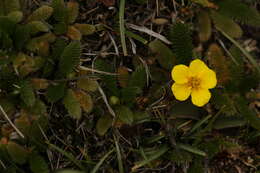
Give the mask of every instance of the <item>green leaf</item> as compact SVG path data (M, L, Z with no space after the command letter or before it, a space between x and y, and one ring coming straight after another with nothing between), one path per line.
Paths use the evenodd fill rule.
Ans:
M189 152L202 156L206 156L206 153L205 152L198 149L192 146L184 144L178 143L180 144L177 144L178 147Z
M50 171L48 167L48 165L44 159L39 155L41 154L32 154L30 157L29 164L30 162L30 168L33 173L49 173Z
M132 124L133 120L133 113L128 107L124 106L121 106L117 107L115 111L116 113L116 114L121 121L127 124Z
M74 23L76 20L78 16L79 10L79 5L78 3L73 1L69 1L67 4L68 14L68 23Z
M81 51L81 47L80 42L76 41L73 41L75 42L71 42L68 46L66 46L60 58L59 65L59 71L61 75L66 76L71 73L76 65L78 65L80 59Z
M22 164L26 163L26 162L28 158L28 154L29 154L27 150L20 145L14 142L10 141L9 141L7 145L7 150L9 154L15 163Z
M82 35L89 35L93 34L96 30L96 27L94 25L88 24L82 24L76 23L74 26L79 30Z
M213 125L213 128L218 129L222 129L236 127L240 127L246 125L246 121L242 118L237 116L233 116L229 117L220 117L217 119L216 120Z
M242 36L243 32L240 26L232 20L232 19L222 15L216 12L211 11L211 16L213 20L215 26L219 31L219 29L223 31L230 36L234 38L238 38Z
M160 41L159 40L155 40L149 43L149 48L150 48L152 52L156 54L156 58L162 67L163 67L169 70L172 69L173 65L174 65L176 60L174 55L170 49L164 44Z
M54 19L59 22L64 22L64 23L68 22L66 20L68 16L68 10L65 5L64 0L52 0L52 6L54 10L53 13Z
M48 87L46 96L48 100L48 101L53 103L58 101L59 100L64 96L65 92L66 84L64 83L60 83L56 85L52 85Z
M84 79L79 79L77 82L77 86L82 89L86 91L93 92L97 90L98 86L98 85L97 81L89 78L82 78Z
M197 15L198 19L198 27L199 37L202 42L208 41L210 37L212 32L211 21L211 20L207 11L201 10L200 10Z
M63 100L63 103L68 112L72 117L76 119L80 119L81 117L81 110L79 100L78 102L77 97L76 95L72 89L68 89L66 94Z
M193 47L192 42L191 33L188 26L185 24L179 23L175 23L170 29L169 34L169 38L172 43L173 52L176 57L177 61L177 64L187 64L191 61L192 57L192 51Z
M40 21L33 21L29 23L28 22L27 26L29 29L31 34L35 34L39 32L47 32L49 31L49 27L44 23Z
M98 135L103 136L104 136L108 129L112 126L112 122L113 120L110 116L104 115L105 116L101 116L98 121L96 125L96 128Z
M93 101L91 96L87 93L83 91L75 91L76 97L82 108L86 113L90 113L92 111L93 107Z
M8 18L15 23L19 23L22 19L23 17L23 13L20 11L12 11L14 12L10 12L8 15Z
M20 92L20 96L21 98L27 106L32 107L34 104L36 100L32 85L27 81L23 81L21 84Z
M143 66L138 66L140 67L137 67L135 71L132 74L129 80L128 86L131 87L137 87L141 89L143 89L146 83L147 79L147 77L145 69Z
M77 99L76 95L72 89L68 89L66 94L63 100L63 103L68 112L72 117L76 119L80 119L81 117L81 109L79 101Z
M260 27L260 15L256 8L251 8L247 5L239 0L223 0L221 1L216 1L216 5L217 4L219 8L218 10L220 14L227 16L233 19L242 23L243 24L245 24L256 27Z
M48 19L52 14L53 12L53 8L49 6L44 5L34 11L28 18L27 20L30 21L44 21Z
M4 7L7 14L14 11L19 11L20 9L20 1L18 0L2 0L5 5Z

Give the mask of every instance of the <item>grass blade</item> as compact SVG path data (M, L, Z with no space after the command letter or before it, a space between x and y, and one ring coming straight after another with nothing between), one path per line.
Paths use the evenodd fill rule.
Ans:
M124 17L125 5L125 0L120 0L119 15L119 26L120 32L121 42L123 50L123 52L124 56L128 56L127 55L126 40L125 35Z
M184 144L179 144L181 143L177 144L178 147L189 152L202 156L206 156L206 153L205 152L191 146Z
M111 150L101 158L101 159L92 170L90 173L96 173L105 160L110 154L114 152L114 149Z
M115 136L114 139L116 147L117 158L118 160L119 173L124 173L124 169L123 166L121 153L118 142Z

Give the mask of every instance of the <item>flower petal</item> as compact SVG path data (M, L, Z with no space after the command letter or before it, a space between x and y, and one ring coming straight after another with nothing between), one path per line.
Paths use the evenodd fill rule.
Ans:
M210 89L215 87L217 83L216 73L212 70L210 69L206 71L202 74L201 75L200 77L201 81L201 87L206 89Z
M209 69L206 64L202 61L198 59L193 60L190 64L189 67L189 68L192 74L194 75L198 75Z
M191 93L191 88L189 87L185 84L180 84L174 83L172 86L172 91L176 99L182 101L186 100L190 95Z
M211 97L211 94L208 89L195 89L197 90L192 90L191 95L192 99L192 103L197 106L201 107L205 105L207 103L208 103Z
M178 65L174 66L174 67L171 74L172 74L172 77L175 82L179 84L183 84L188 82L189 68L185 65Z

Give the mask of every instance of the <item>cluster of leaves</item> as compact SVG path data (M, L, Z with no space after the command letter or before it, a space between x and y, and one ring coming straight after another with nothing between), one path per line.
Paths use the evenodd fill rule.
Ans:
M240 138L254 141L259 137L260 121L253 107L247 106L258 97L259 66L253 56L246 50L237 39L242 38L243 30L241 26L260 27L260 15L257 10L238 0L224 0L213 2L206 0L175 1L184 4L177 7L179 11L192 11L189 13L180 15L173 24L168 25L168 30L164 32L169 40L166 45L164 39L156 39L149 42L141 36L127 29L119 32L132 40L139 41L141 47L150 52L145 59L138 55L131 57L122 57L118 63L118 57L95 58L90 65L82 59L82 41L85 36L100 32L101 28L94 25L77 23L80 5L74 1L52 0L51 4L43 5L28 13L24 4L23 0L0 0L0 111L4 118L1 122L0 145L0 169L12 173L19 172L47 173L56 170L52 165L62 163L60 167L76 168L82 171L94 173L102 168L106 172L138 172L142 166L152 170L166 165L162 171L167 172L167 165L172 165L178 169L183 170L189 168L187 172L204 172L204 163L206 159L211 160L220 153L226 150L243 148L235 141L227 140L224 135L213 135L213 131L219 131L230 127L248 130L234 139ZM171 70L174 65L181 64L188 65L192 58L202 58L217 73L218 85L216 89L212 90L212 101L206 108L197 108L188 101L180 103L173 99L169 84ZM101 1L105 4L115 5L114 1ZM140 5L148 2L142 0L135 0ZM76 171L68 170L61 173L79 173ZM110 164L103 164L109 158ZM112 157L112 153L116 153L116 157ZM119 31L116 25L114 31Z

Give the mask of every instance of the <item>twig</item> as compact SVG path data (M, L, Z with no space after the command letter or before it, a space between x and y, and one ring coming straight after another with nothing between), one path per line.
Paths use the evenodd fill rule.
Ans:
M4 116L9 123L14 129L18 134L20 137L25 138L25 137L22 133L13 123L9 118L8 116L1 105L0 106L0 111Z
M112 73L98 70L95 69L82 66L78 67L82 70L89 71L102 74L109 75L114 75L115 76L119 74L115 73Z
M3 164L2 160L0 160L0 163L5 170L6 168L6 167L4 163Z

